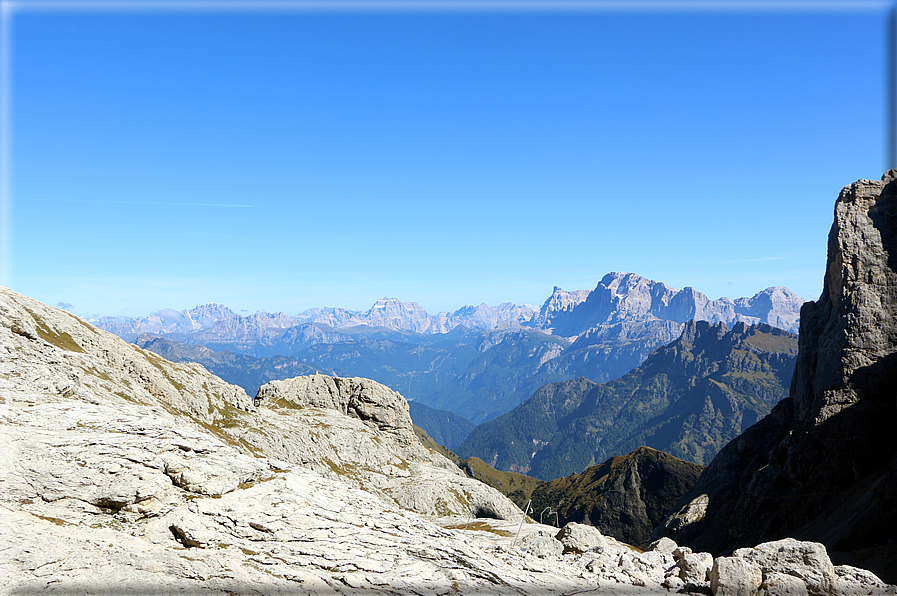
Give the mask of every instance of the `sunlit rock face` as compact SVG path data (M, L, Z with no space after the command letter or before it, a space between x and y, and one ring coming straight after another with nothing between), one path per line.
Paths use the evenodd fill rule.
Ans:
M837 552L893 544L897 536L897 444L894 439L897 423L897 195L897 170L891 170L879 181L861 180L843 189L835 206L835 216L828 242L828 260L822 295L817 302L807 302L802 309L797 363L789 399L783 400L769 416L721 450L675 513L658 532L683 543L715 552L787 536L821 541ZM688 516L696 500L703 500L704 516ZM892 574L897 557L896 551L890 566Z

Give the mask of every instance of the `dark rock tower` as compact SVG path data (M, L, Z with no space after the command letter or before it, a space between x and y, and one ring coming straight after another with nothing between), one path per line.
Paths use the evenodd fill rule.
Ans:
M828 260L822 295L818 301L805 303L801 311L799 353L789 398L782 401L769 415L724 447L666 521L655 530L654 537L668 536L695 549L721 553L731 549L788 536L825 543L830 551L855 551L897 543L897 168L884 174L882 181L861 180L843 189L835 205L835 220L828 239ZM894 573L879 569L882 576Z

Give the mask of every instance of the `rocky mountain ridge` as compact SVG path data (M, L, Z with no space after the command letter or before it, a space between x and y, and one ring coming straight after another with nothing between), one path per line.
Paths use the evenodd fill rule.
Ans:
M751 324L764 323L796 333L802 300L785 287L771 287L749 298L740 298L734 301L726 298L711 301L707 296L690 287L679 291L664 284L630 273L608 273L582 302L574 304L571 308L560 310L545 324L554 328L554 333L569 337L599 326L631 321L656 319L671 321L682 324L690 320L699 320L730 325L740 322Z
M897 421L897 181L897 168L886 173L881 181L861 180L842 189L835 205L834 222L828 238L828 257L823 291L818 301L805 303L801 312L800 348L789 398L782 401L770 414L723 449L657 532L713 552L737 548L753 541L774 539L786 534L827 544L832 550L881 554L879 572L897 582L897 444L893 439ZM843 554L842 560L857 560Z
M694 484L704 467L647 447L640 447L627 455L615 456L600 464L588 468L580 473L549 481L535 487L532 494L534 509L538 511L548 506L557 512L559 525L575 522L598 528L603 534L644 549L650 542L653 529L662 522L671 508Z

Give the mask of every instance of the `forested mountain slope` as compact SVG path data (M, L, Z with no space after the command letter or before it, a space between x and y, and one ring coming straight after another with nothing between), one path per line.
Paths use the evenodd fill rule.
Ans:
M576 473L607 458L646 445L695 463L706 464L721 447L768 413L788 393L797 350L797 336L765 325L753 326L737 323L731 331L722 323L714 325L701 321L688 323L678 340L654 351L641 366L618 379L598 385L582 378L544 387L511 412L478 426L456 451L463 457L476 455L500 469L513 470L547 480Z

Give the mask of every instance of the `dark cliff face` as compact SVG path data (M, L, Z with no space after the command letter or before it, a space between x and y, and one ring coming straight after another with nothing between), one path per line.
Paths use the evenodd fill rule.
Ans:
M723 449L680 503L681 509L656 530L655 536L667 535L694 548L718 553L733 548L788 536L822 542L833 551L848 551L880 545L897 540L897 351L897 170L890 170L881 182L862 180L844 189L836 202L834 223L829 236L827 269L821 298L802 307L798 358L789 398L781 402L772 413Z

